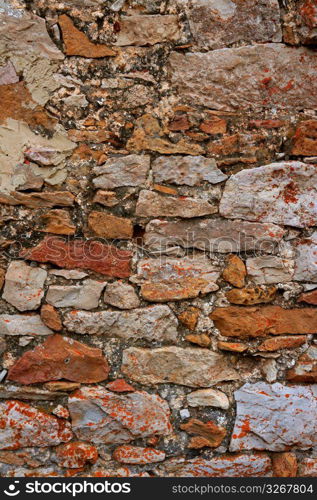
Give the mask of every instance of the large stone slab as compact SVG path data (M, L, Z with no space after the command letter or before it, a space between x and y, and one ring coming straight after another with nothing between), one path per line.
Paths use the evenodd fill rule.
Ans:
M50 329L46 327L42 321L40 316L35 314L16 315L4 314L0 314L0 335L13 335L36 336L49 335L53 333Z
M127 186L138 186L144 184L150 167L150 157L147 155L133 155L135 154L126 156L109 158L101 167L95 167L93 170L97 177L93 179L93 183L96 188L110 189Z
M214 252L227 253L249 251L261 251L270 253L274 251L277 244L282 238L285 232L282 228L273 224L263 223L264 224L241 221L218 219L207 219L200 221L179 221L175 222L156 220L152 220L146 227L146 231L144 241L147 246L154 249L160 249L164 250L171 246L178 245L185 248L195 248L212 253Z
M280 12L278 0L245 0L242 2L238 2L230 0L188 0L189 7L188 11L189 23L192 35L194 39L194 49L201 50L223 48L238 42L280 42L282 38L280 23Z
M101 386L95 387L84 387L72 394L68 401L68 407L71 415L73 431L79 439L99 444L119 444L154 435L162 436L170 434L172 429L169 419L170 411L166 402L158 396L141 391L137 391L126 395L119 395L106 390Z
M237 414L230 445L230 451L253 450L288 451L291 446L304 450L316 445L317 441L317 423L316 419L317 403L317 385L295 386L285 386L279 383L271 385L264 382L259 382L254 384L248 383L234 393L237 404Z
M69 441L72 437L72 433L70 425L66 420L57 418L47 413L20 401L12 400L8 400L0 403L0 417L1 421L0 434L0 450L13 450L21 448L36 446L41 447L55 446L63 442Z
M154 385L160 383L171 383L193 387L209 387L221 381L228 380L237 380L239 376L235 369L231 366L226 356L209 351L207 349L195 348L183 348L173 346L154 349L144 349L132 347L124 350L121 371L134 381L147 385Z
M268 335L299 334L313 334L317 333L317 310L310 308L285 309L279 306L270 305L261 307L244 307L234 306L219 308L215 309L210 316L222 335L230 337L262 337Z
M160 156L153 161L152 168L154 180L158 183L167 183L180 185L197 186L207 182L211 184L216 184L227 179L227 175L223 174L217 167L215 160L211 158L206 158L202 156L175 156Z
M317 104L316 64L314 52L302 47L291 47L276 43L269 43L236 48L227 48L205 53L183 53L172 52L169 61L169 74L176 93L182 101L186 101L193 105L202 105L213 109L230 111L269 108L278 108L298 110L305 108L314 109Z
M64 325L69 331L81 334L93 334L118 337L125 339L144 339L150 341L175 341L177 337L177 320L169 307L165 305L158 305L156 306L135 309L131 311L104 311L96 312L74 311L66 314L64 320Z
M261 257L248 258L246 263L248 274L256 284L265 284L284 283L292 281L294 270L294 262L288 259L284 259L274 256L259 256Z
M51 285L48 290L46 297L46 301L50 304L56 307L71 307L89 310L98 307L99 299L103 290L107 283L94 280L88 279L81 283L83 284L68 286Z
M315 166L295 161L274 163L252 169L243 170L232 176L226 183L219 209L221 215L233 219L240 218L252 221L270 222L285 225L300 227L313 226L317 224L317 172Z
M47 273L44 269L29 266L22 261L14 261L10 263L6 273L4 290L3 291L2 298L14 306L20 311L34 310L38 308L44 295L44 283L47 277Z
M295 267L294 280L299 281L310 281L317 284L317 261L316 257L317 253L317 230L309 237L294 241L294 248L296 253L295 262Z

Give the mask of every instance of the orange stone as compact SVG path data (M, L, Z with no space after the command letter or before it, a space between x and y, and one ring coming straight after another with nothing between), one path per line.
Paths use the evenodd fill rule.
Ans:
M158 185L159 184L154 184L153 187L154 190L165 193L166 194L177 195L178 193L178 191L176 189L164 186Z
M116 448L113 453L113 458L117 461L121 463L136 465L142 465L150 463L154 463L162 461L165 459L165 452L151 448L145 448L129 445L123 445Z
M267 303L272 302L275 298L277 289L273 286L268 288L263 288L257 287L253 288L233 289L226 293L226 297L230 303L242 305L252 305L262 303Z
M0 291L2 288L4 283L6 271L4 269L0 268Z
M64 210L58 210L52 210L44 214L40 218L40 222L45 226L39 231L46 232L61 235L71 235L75 234L76 228L72 223L68 212Z
M169 122L168 129L171 131L184 131L189 129L190 128L190 124L186 115L180 115L175 117L174 118L170 123Z
M227 125L225 120L218 117L214 117L214 118L203 121L200 125L200 130L208 134L224 134L226 133Z
M106 386L107 389L113 392L119 392L117 393L128 392L134 392L135 390L134 388L123 379L116 379L116 380L109 382Z
M310 292L305 293L301 294L298 300L298 302L302 302L307 303L313 305L317 305L317 289Z
M115 56L116 52L104 45L91 42L85 34L75 27L75 26L71 19L65 14L58 17L58 22L62 32L66 55L71 56L79 56L89 58L101 58L111 56Z
M220 341L218 343L218 348L222 350L233 352L245 352L248 348L248 346L244 344L240 343L237 343Z
M133 235L133 224L131 220L126 218L119 217L109 214L102 212L94 211L89 213L88 220L88 227L96 236L104 238L115 239L131 239Z
M302 336L291 336L272 338L265 340L259 347L259 351L266 351L271 352L276 351L280 349L290 349L298 347L304 344L307 340L306 336L300 335Z
M62 328L62 323L61 318L59 313L52 305L48 304L44 304L41 308L40 314L43 322L47 327L55 331L60 331Z
M300 123L297 128L295 134L293 138L293 145L291 153L294 155L313 156L317 155L317 120L308 120Z
M196 344L202 347L208 347L211 345L211 341L210 337L206 334L188 334L190 335L186 335L185 340L194 344Z
M180 314L179 314L178 318L181 323L187 328L192 331L195 330L200 312L198 308L194 307L191 307Z
M223 279L232 285L236 287L241 288L245 285L246 269L244 262L236 255L229 255L226 266L223 272Z
M0 203L11 205L23 205L29 208L50 208L56 206L70 206L74 205L75 197L73 194L67 191L43 192L37 192L23 193L15 191L10 194L0 193Z
M295 454L290 452L285 452L283 453L276 453L272 454L273 477L296 477L298 468L297 459Z
M189 441L188 448L193 448L198 449L204 447L208 447L215 448L219 446L225 437L227 433L226 429L220 426L216 425L213 421L209 421L205 423L197 419L191 419L185 424L181 424L180 428L188 433L197 435Z
M58 465L62 467L73 468L79 468L84 466L87 464L93 464L97 461L98 457L98 452L96 447L88 443L77 441L60 445L55 448L55 451Z

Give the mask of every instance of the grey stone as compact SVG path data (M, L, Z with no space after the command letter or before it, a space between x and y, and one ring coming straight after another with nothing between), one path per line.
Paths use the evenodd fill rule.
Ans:
M104 302L120 309L133 309L139 307L140 301L137 295L133 286L121 281L117 281L108 284L106 290L104 294Z
M148 45L153 45L159 43L176 41L180 39L180 30L178 24L178 18L174 15L143 15L133 14L127 16L121 17L120 24L120 30L115 45L120 46L126 46L135 45L139 46Z
M206 158L202 156L161 156L154 160L152 166L153 176L156 183L167 183L180 185L197 186L205 182L215 184L224 181L228 176L224 174L217 167L215 160L211 158Z
M230 445L230 451L253 450L286 451L293 446L303 450L308 449L317 444L317 424L316 420L317 402L317 385L295 386L285 386L279 383L270 384L263 382L258 382L254 384L248 383L234 393L237 404L237 414Z
M46 297L46 301L50 304L56 307L71 307L89 310L98 307L99 299L103 290L107 283L88 279L81 284L70 286L59 286L53 285L49 287Z
M187 395L187 401L189 406L194 407L208 407L208 406L220 408L226 410L229 408L229 400L226 394L218 390L214 389L202 389L193 392Z
M290 260L274 256L260 256L262 257L247 258L246 263L248 274L256 284L264 284L283 283L290 282L293 277L293 272L294 262Z
M297 227L313 226L317 224L317 172L315 166L295 161L279 162L251 169L243 170L232 176L226 183L219 210L222 215L229 218L240 218L253 221L269 222Z
M316 257L317 253L317 230L311 236L304 239L299 240L294 243L294 247L296 252L295 263L295 269L294 280L299 281L309 281L317 283L317 261Z
M34 310L38 308L44 295L44 283L47 277L47 273L45 270L38 267L32 267L21 261L12 261L9 266L6 273L4 290L2 296L2 298L14 306L20 311Z
M18 315L0 314L0 335L10 335L36 336L49 335L54 333L50 329L45 326L41 319L39 315Z
M54 270L56 269L48 271L50 275L52 275L56 276L61 277L68 280L80 280L88 276L89 275L85 272L76 270L66 270L60 269L62 270Z
M95 188L110 189L127 186L139 186L144 184L150 167L150 158L147 154L146 156L132 154L124 157L118 157L110 158L100 167L94 167L93 172L98 176L93 181Z
M124 350L121 370L126 375L133 380L142 384L149 385L154 385L160 383L171 383L193 387L208 387L224 380L238 380L239 376L235 369L231 366L226 356L205 349L197 348L183 348L172 346L153 349L144 349L132 347Z

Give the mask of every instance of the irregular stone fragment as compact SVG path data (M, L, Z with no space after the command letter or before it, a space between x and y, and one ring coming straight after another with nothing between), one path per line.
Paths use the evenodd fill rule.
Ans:
M317 382L317 347L311 345L306 352L300 356L296 363L294 367L287 371L287 379L293 382L305 382L312 383Z
M285 386L279 383L270 384L263 382L258 382L254 384L248 383L234 393L237 404L237 414L230 446L230 451L245 450L254 450L288 451L291 446L295 446L300 449L308 449L315 445L317 440L315 415L317 407L317 386L313 385L301 386Z
M0 268L0 291L2 288L5 280L5 276L6 272L4 269Z
M140 307L140 301L137 295L133 286L129 284L122 281L117 281L108 284L106 290L104 294L104 302L120 309L132 309Z
M313 305L317 305L317 290L314 290L314 291L301 294L298 300L298 302L302 302Z
M225 410L229 409L229 401L227 396L222 392L218 390L214 389L202 389L193 392L187 395L187 401L189 406L194 407L216 407Z
M75 390L80 388L80 383L77 383L62 381L50 382L44 383L44 387L49 391L61 391L70 392L75 391Z
M133 225L131 220L126 218L116 216L102 212L94 211L90 213L88 219L88 227L96 236L104 238L117 239L131 239L133 235Z
M63 378L70 381L91 383L103 381L108 377L109 370L109 366L100 349L90 347L72 339L56 334L49 337L43 344L39 345L32 351L28 351L9 369L8 379L24 384L28 384L58 380Z
M61 286L53 285L49 286L46 297L46 301L50 304L56 307L71 307L89 310L98 307L100 297L106 283L88 279L79 285L69 286Z
M134 388L123 379L117 379L113 381L108 383L106 386L107 389L113 392L119 392L117 393L126 392L134 392L135 390Z
M22 261L11 261L7 270L5 278L5 284L2 296L2 298L14 306L20 311L34 310L38 308L44 295L44 283L47 277L47 273L44 269L29 266Z
M249 307L241 308L237 306L233 306L215 309L210 316L222 335L230 337L262 337L267 335L298 334L313 334L317 332L317 310L309 308L297 309L283 309L281 306L273 306L253 307Z
M181 424L180 428L190 434L196 435L192 438L191 438L188 444L188 448L199 449L205 447L215 448L219 446L223 440L227 433L226 429L220 426L217 426L213 421L209 421L205 423L197 419L191 419L185 424Z
M272 287L264 288L257 287L253 288L244 288L239 290L235 289L226 292L226 297L230 303L242 305L252 305L262 303L268 303L272 302L275 298L277 289L273 285Z
M241 288L245 285L246 269L244 262L236 255L229 255L226 266L224 270L222 275L223 279L232 285L236 287Z
M125 339L144 339L150 341L175 341L177 337L177 320L169 307L165 305L155 305L150 307L135 309L131 311L100 311L96 312L74 311L66 314L64 320L65 327L70 331L79 334L102 335L118 337Z
M227 130L227 124L226 120L223 119L216 116L214 116L209 119L203 121L200 125L200 130L208 134L225 134Z
M154 349L144 349L132 347L124 350L121 370L125 374L132 380L147 385L154 385L158 383L171 383L193 387L208 387L224 380L235 380L239 378L238 374L230 364L226 357L205 349L195 348L183 348L173 346Z
M143 15L134 14L122 17L119 22L120 26L120 30L115 45L120 46L124 46L135 45L139 46L146 45L152 45L165 42L175 42L180 39L180 33L177 16L173 15Z
M40 222L43 226L39 230L43 232L51 233L61 235L71 235L75 234L76 228L72 223L70 216L68 212L64 210L60 210L52 210L43 214L40 218Z
M161 156L154 160L152 167L154 179L156 183L165 183L181 185L198 186L205 182L216 184L221 182L227 179L227 175L223 174L217 167L215 160L211 158L206 158L202 156Z
M46 304L42 305L40 313L41 319L46 326L52 330L56 331L60 331L62 328L62 323L61 318L59 313L54 307L49 304Z
M65 241L61 238L50 236L46 236L38 245L30 249L26 249L22 250L20 256L26 259L41 262L50 262L58 266L68 269L78 268L83 269L88 269L104 275L115 277L124 278L130 276L130 270L131 252L119 249L114 246L104 244L97 241L87 241L79 239L71 241Z
M112 207L118 205L119 201L114 191L110 191L98 190L95 195L93 199L93 203L98 203L104 206L108 207Z
M293 261L274 256L262 256L260 257L248 258L246 262L248 274L256 284L261 284L286 283L291 281L293 277Z
M165 454L163 451L152 448L143 448L135 446L129 445L123 445L116 448L113 453L113 458L120 463L136 465L141 465L160 462L165 459Z
M273 475L275 477L296 477L298 468L296 454L289 452L285 452L283 453L277 453L272 455Z
M273 338L268 339L261 343L259 347L259 351L264 351L271 352L276 351L280 349L292 349L300 346L307 342L307 336L299 335L301 336L295 336L288 337L290 336L284 336Z
M293 139L293 146L291 151L293 155L310 156L317 156L317 120L308 120L306 121L300 122L295 132Z
M88 276L88 274L82 271L72 270L57 270L53 269L49 271L49 274L56 276L61 277L67 280L80 280Z
M18 315L0 314L0 335L15 335L34 336L49 335L53 333L42 321L39 315L34 315L28 314L22 315Z
M317 458L304 458L299 465L298 474L299 477L317 477Z
M201 105L212 109L228 111L259 110L263 108L301 109L305 108L313 110L316 106L316 90L314 53L303 47L291 47L276 43L257 44L244 47L220 49L205 53L188 53L172 52L169 61L169 71L171 80L180 99L193 105Z
M93 181L93 183L96 188L109 189L113 189L118 187L131 186L139 186L144 184L150 167L150 157L147 155L136 155L134 154L129 156L109 158L101 167L94 167L93 172L98 176Z
M10 194L0 193L0 203L4 204L13 205L23 205L29 208L50 208L56 206L71 206L74 204L75 196L70 193L66 191L57 192L56 190L52 192L45 192L37 193L39 192L29 193L11 192Z
M0 403L0 412L2 424L0 430L0 450L13 450L32 446L43 447L58 445L62 442L68 442L72 437L72 431L69 423L64 420L59 419L27 404L17 401L10 400Z
M317 253L317 230L310 236L305 239L295 240L294 247L296 252L295 265L294 280L299 281L310 281L317 284L317 261L316 257Z
M73 430L78 438L97 444L117 444L126 443L136 439L155 435L162 436L170 434L172 429L169 419L170 413L167 403L157 395L139 391L124 395L115 394L106 390L101 386L95 387L84 387L70 396L68 404L71 416Z
M115 56L117 53L106 46L101 44L96 44L90 41L84 33L77 29L70 18L65 14L61 15L57 20L62 31L63 39L65 46L65 53L69 56L79 56L89 58L101 58L109 56Z
M198 198L184 197L186 196L176 197L167 196L154 192L155 191L142 190L139 195L139 196L136 208L136 215L142 217L158 217L160 216L190 218L213 214L218 211L217 207L210 204L207 200Z
M57 405L51 413L61 418L68 419L69 419L69 413L68 409L61 405Z
M16 83L20 80L11 61L9 61L5 66L1 66L0 69L0 85L5 85L9 84Z
M146 231L144 241L148 247L156 249L165 249L171 246L179 245L185 248L195 248L212 253L216 252L225 253L252 251L260 250L266 252L274 252L275 246L282 238L285 232L281 227L271 224L265 224L217 219L205 219L201 221L181 221L173 222L157 220L152 220L146 227Z
M246 351L248 350L248 346L245 344L241 343L237 343L220 341L218 343L218 347L219 349L231 352L237 352L241 353Z
M200 294L205 294L219 289L216 282L219 277L220 273L218 266L214 264L206 257L185 257L181 259L173 259L162 256L158 259L144 259L138 262L138 274L130 279L141 285L141 294L144 299L155 302L167 302L173 300L179 300L196 297Z
M97 461L98 457L98 451L96 447L88 443L83 442L79 441L63 444L55 448L56 461L60 467L70 468L73 469L83 467L88 464L93 464Z
M186 335L185 340L194 344L196 344L200 346L201 347L208 347L211 345L211 341L210 337L206 334L188 334L190 335Z
M23 387L14 385L9 383L5 383L5 385L0 385L0 399L12 399L42 401L50 401L62 397L67 394L58 388L57 388L52 391L44 390L38 388L32 387Z
M268 222L298 227L313 226L317 223L317 208L316 195L317 175L316 168L312 165L295 161L286 162L284 161L263 166L252 169L243 170L234 175L227 181L219 209L221 215L231 218L241 218L252 221Z
M197 324L199 315L199 309L198 309L194 307L190 307L190 308L186 310L182 313L177 316L179 320L184 326L190 330L194 331Z
M275 382L277 378L278 372L277 364L275 359L261 359L260 362L260 369L263 376L266 381L270 383Z
M171 463L165 465L163 470L164 476L181 477L254 477L272 477L272 468L271 461L268 455L264 453L256 453L251 455L241 454L224 455L215 457L210 459L196 458L192 460L181 462L178 464Z
M190 6L189 13L189 23L194 40L194 50L216 49L229 46L238 42L282 42L282 36L280 24L280 12L278 0L270 0L266 2L259 0L248 0L241 2L234 2L230 0L221 1L215 0L197 0L189 2Z

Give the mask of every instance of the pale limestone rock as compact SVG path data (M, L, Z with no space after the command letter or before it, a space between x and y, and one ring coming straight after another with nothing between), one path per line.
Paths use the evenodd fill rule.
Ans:
M208 406L220 408L226 411L229 407L229 401L227 396L222 392L218 390L214 389L202 389L193 392L187 395L187 401L189 406L194 407L208 407Z
M296 251L295 264L295 269L294 280L299 281L310 281L317 284L317 261L316 257L317 253L317 230L311 236L304 239L298 241L294 243L295 253Z
M293 268L294 262L274 256L262 256L260 257L250 258L246 260L246 263L248 274L256 284L262 284L285 283L292 281L293 275Z
M133 286L121 281L117 281L108 284L106 290L104 294L104 302L120 309L132 309L136 308L140 306L140 301L137 295Z
M47 277L47 273L45 270L38 267L32 267L21 261L12 261L9 266L6 273L4 290L2 296L2 298L18 309L20 311L34 310L38 308L44 295L44 283Z
M219 210L221 215L230 218L241 218L245 220L267 222L298 227L313 226L317 224L317 172L315 166L296 161L283 161L251 169L243 170L232 176L226 183Z
M224 174L217 167L215 160L211 158L206 158L202 156L161 156L155 159L152 165L153 176L156 183L167 183L180 185L197 186L205 182L212 184L216 184L226 180L228 176Z
M71 286L63 286L51 285L48 290L46 297L47 302L55 307L71 307L89 310L98 307L99 299L103 290L107 283L88 279L80 284Z
M170 434L172 429L169 419L170 411L167 403L157 395L139 391L122 396L106 390L100 386L93 387L83 387L69 397L68 404L72 422L72 427L77 438L97 444L116 444L125 443L140 438L156 435L162 436Z
M56 276L61 277L67 280L80 280L88 276L89 275L85 272L77 270L66 270L60 269L62 270L55 270L55 269L49 271L49 275L53 275Z
M209 204L208 199L185 197L179 197L160 194L156 192L147 190L142 190L139 195L138 201L136 207L136 215L142 217L157 217L161 216L189 218L215 214L218 210L217 206Z
M230 451L253 450L286 451L293 445L302 450L308 449L317 444L317 424L316 420L317 402L317 385L293 386L285 386L279 383L270 384L263 382L258 382L254 384L248 383L234 393L237 404L237 414L230 446Z
M168 247L178 245L185 248L195 248L206 251L211 253L215 252L226 253L255 250L271 253L275 251L276 244L281 240L286 230L274 224L262 223L254 223L242 221L215 219L206 219L201 221L181 221L173 222L157 220L153 220L146 225L145 244L152 249L168 249Z
M96 312L74 311L65 315L64 324L68 330L80 334L93 334L117 337L125 339L144 339L150 341L175 341L177 337L177 320L169 307L165 305L156 305L151 307L141 308L130 311L100 311Z
M191 106L200 105L217 110L234 111L241 111L250 109L259 110L263 108L302 109L314 109L317 104L317 82L315 76L315 53L303 47L292 47L277 43L267 43L235 48L226 48L204 53L188 52L184 54L177 52L172 52L169 59L169 74L175 89L175 93L182 102L189 102Z
M132 347L124 350L121 371L134 381L147 385L154 385L158 383L171 383L193 387L208 387L224 380L237 380L239 376L235 369L229 363L224 355L212 352L206 349L196 348L183 348L173 346L154 349L144 349Z
M137 155L133 154L127 156L110 158L100 167L95 167L93 170L97 177L93 179L93 183L96 188L110 189L127 186L139 186L144 184L150 167L150 157L147 155Z
M45 326L41 319L39 315L31 315L27 314L23 315L0 314L0 335L10 335L36 336L49 335L54 333L50 329Z
M174 42L180 39L181 34L179 29L177 16L173 15L143 15L133 14L131 15L121 17L120 22L120 30L115 45L120 46L126 46L135 45L139 46L146 45L152 45L165 42Z

